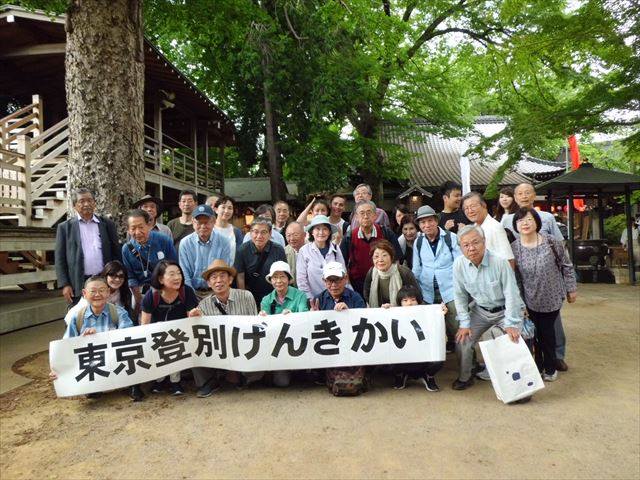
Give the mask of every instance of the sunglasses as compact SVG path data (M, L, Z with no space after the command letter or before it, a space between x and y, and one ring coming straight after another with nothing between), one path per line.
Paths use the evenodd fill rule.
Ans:
M108 274L107 276L115 278L123 279L125 278L125 274L123 273L119 273L115 274Z

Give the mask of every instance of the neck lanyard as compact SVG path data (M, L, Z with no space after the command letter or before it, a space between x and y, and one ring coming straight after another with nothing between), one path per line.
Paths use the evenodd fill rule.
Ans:
M146 279L147 278L150 261L151 253L151 246L148 242L149 248L149 252L146 258L146 267L143 262L141 252L138 252L137 258L138 258L140 264L143 271L143 275ZM143 247L143 245L140 245L140 251Z

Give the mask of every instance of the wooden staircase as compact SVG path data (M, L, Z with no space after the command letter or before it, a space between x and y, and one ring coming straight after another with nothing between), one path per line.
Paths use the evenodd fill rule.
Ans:
M25 227L52 227L66 214L68 206L68 119L64 119L46 130L42 131L42 100L34 94L32 103L0 119L0 224ZM179 191L187 188L206 195L223 190L222 166L218 159L210 159L207 145L199 158L196 150L145 124L144 129L144 153L145 181L158 185L160 190L165 186Z
M11 225L38 227L51 227L64 216L67 210L67 189L68 119L63 120L45 131L42 130L42 102L36 94L31 104L16 111L0 120L0 223Z

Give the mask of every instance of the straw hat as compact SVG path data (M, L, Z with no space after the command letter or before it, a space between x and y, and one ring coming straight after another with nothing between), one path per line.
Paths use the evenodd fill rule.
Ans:
M237 272L235 268L228 265L224 260L220 259L214 260L202 274L202 278L208 281L209 276L215 272L220 271L225 271L231 275L232 277L236 277Z

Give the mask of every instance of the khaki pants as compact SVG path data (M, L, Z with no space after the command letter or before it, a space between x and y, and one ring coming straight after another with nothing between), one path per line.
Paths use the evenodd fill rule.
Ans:
M470 309L470 323L471 335L462 343L456 343L456 352L459 363L459 380L465 382L470 379L473 365L473 358L475 346L485 332L494 327L504 327L504 310L492 314L476 305ZM495 329L494 338L504 333L502 330Z

